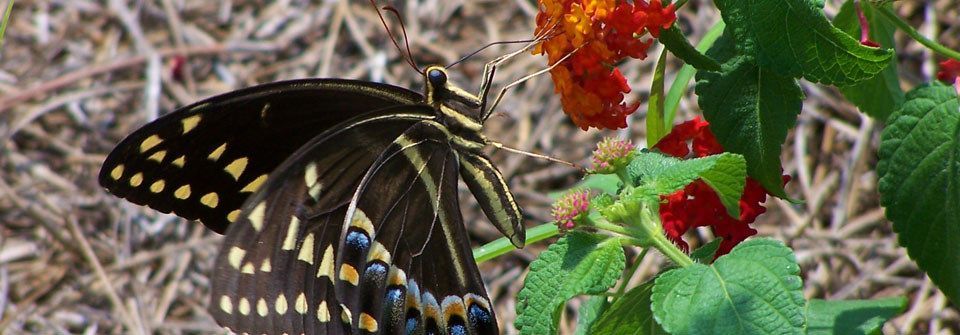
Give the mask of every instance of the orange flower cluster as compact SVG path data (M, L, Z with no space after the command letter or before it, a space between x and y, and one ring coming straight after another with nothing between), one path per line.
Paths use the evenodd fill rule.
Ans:
M534 49L534 54L546 54L550 65L559 64L551 70L556 92L560 94L563 109L580 128L586 130L590 127L614 129L626 127L626 117L637 109L639 103L627 105L624 101L624 94L631 90L624 77L614 64L627 57L644 59L648 48L652 43L652 39L642 40L641 36L648 32L655 38L659 36L660 30L669 28L676 18L673 4L664 7L660 0L635 0L631 2L620 0L539 0L540 8L537 18L537 36L550 36Z

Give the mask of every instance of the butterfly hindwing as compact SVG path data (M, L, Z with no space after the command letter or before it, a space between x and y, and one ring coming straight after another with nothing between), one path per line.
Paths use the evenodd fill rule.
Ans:
M429 108L422 106L408 106L388 109L352 120L310 141L280 166L262 188L248 200L237 222L230 226L218 259L214 277L211 312L220 324L237 332L260 333L298 333L342 334L341 311L333 292L335 250L350 199L366 171L395 138L417 122L429 118Z
M333 79L306 79L260 85L213 97L179 109L141 128L126 138L113 150L104 163L99 176L100 184L116 195L163 212L172 212L184 218L201 220L206 226L220 233L236 218L245 199L255 192L277 166L310 139L356 116L394 106L415 104L423 98L418 93L392 86L367 82Z
M497 326L477 267L472 254L460 211L457 194L459 154L450 144L450 134L437 122L425 121L419 123L398 138L380 157L368 172L354 197L340 241L337 260L338 279L335 292L345 309L351 311L352 329L355 333L405 333L423 331L428 334L497 334Z

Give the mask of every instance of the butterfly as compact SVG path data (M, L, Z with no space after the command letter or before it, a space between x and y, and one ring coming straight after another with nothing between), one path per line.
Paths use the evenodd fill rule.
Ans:
M520 211L501 174L481 149L489 142L480 132L490 113L483 106L490 76L486 76L478 97L449 82L445 68L433 65L423 70L424 94L381 83L339 79L304 79L260 85L209 98L177 110L146 125L129 135L107 156L99 175L99 183L116 196L189 219L199 219L206 227L226 235L212 278L211 313L219 324L237 333L390 334L498 334L495 315L472 254L458 203L457 180L464 181L491 222L518 248L525 243Z

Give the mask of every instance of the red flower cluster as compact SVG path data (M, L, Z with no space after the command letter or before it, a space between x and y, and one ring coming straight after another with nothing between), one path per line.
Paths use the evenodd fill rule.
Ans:
M759 183L747 176L745 189L739 202L740 218L730 217L716 193L703 180L698 180L681 190L669 195L660 197L662 201L659 212L666 236L686 252L690 248L682 237L689 229L704 226L710 226L715 235L723 238L716 255L727 254L734 246L758 232L749 226L761 214L767 210L761 205L766 199L768 194ZM709 123L698 117L674 127L672 131L653 147L666 154L683 158L690 156L692 147L693 157L703 157L723 152L722 148L708 127ZM784 184L789 180L789 176L784 176Z
M560 94L564 110L579 127L585 130L590 127L614 129L626 127L626 117L637 109L639 103L628 105L624 102L624 94L631 90L624 77L614 65L627 57L645 59L647 49L652 43L652 39L641 40L640 36L648 32L655 38L659 36L660 29L670 28L676 18L673 4L663 7L660 0L636 0L632 2L617 0L539 0L540 8L537 18L536 36L550 36L534 49L534 54L546 54L550 65L559 64L551 70L556 92Z
M960 61L952 59L947 60L939 63L940 70L937 74L938 81L939 80L949 84L954 84L960 77Z

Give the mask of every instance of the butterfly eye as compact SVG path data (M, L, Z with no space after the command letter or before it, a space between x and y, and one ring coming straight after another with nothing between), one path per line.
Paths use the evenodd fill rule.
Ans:
M437 69L430 69L427 74L429 82L435 87L439 87L444 85L447 81L447 77L444 72Z

